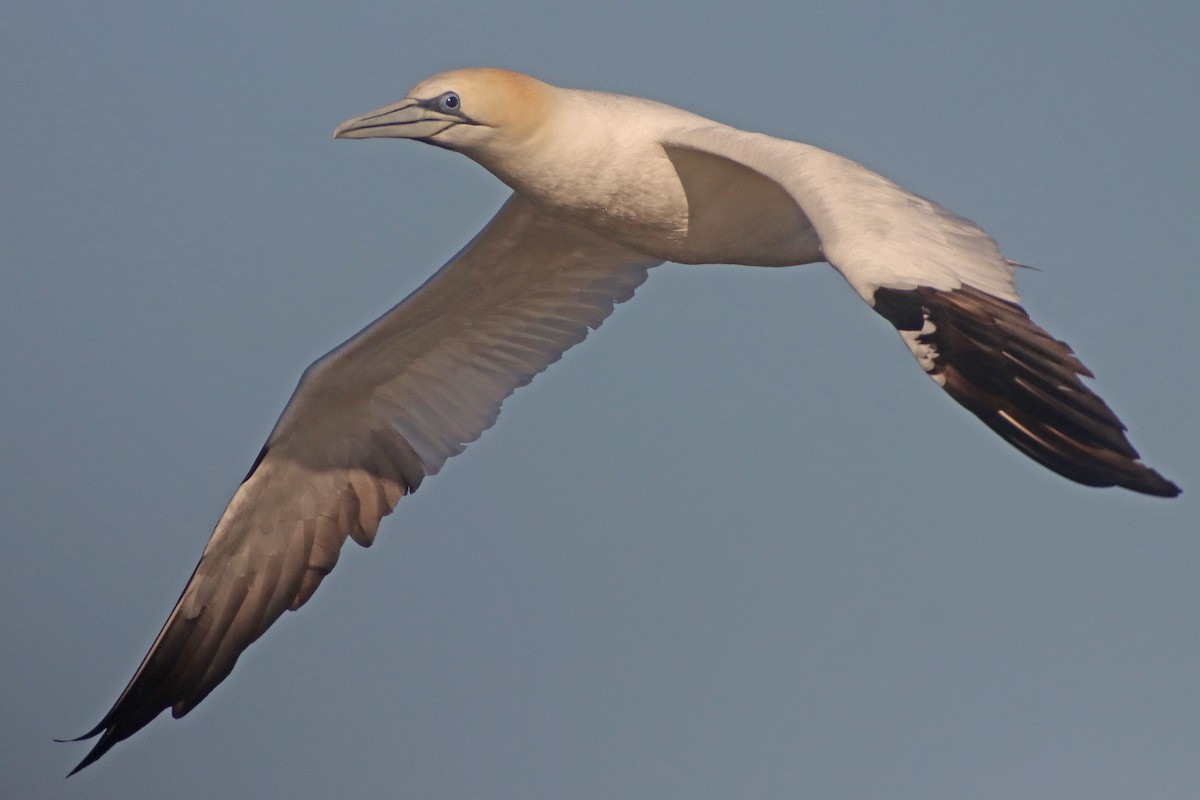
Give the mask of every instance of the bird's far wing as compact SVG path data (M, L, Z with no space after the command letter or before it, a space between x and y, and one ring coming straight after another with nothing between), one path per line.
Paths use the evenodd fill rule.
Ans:
M1070 479L1091 486L1120 486L1152 495L1176 496L1180 489L1141 461L1114 412L1079 378L1093 376L1068 347L1031 321L1016 295L1012 264L1002 257L994 241L974 223L906 190L855 162L814 147L717 125L692 123L661 137L664 146L735 162L777 182L796 203L818 236L822 253L868 304L894 325L926 373L960 403L1011 444L1041 464ZM673 159L676 164L696 164L693 159ZM680 173L686 187L690 178Z
M547 217L514 195L479 235L410 297L307 369L256 462L223 514L188 584L130 683L98 726L80 738L102 736L74 771L84 768L170 707L177 718L187 713L230 673L239 655L285 611L301 607L334 566L347 536L362 546L371 545L380 521L400 500L495 422L502 401L599 326L616 304L630 298L657 261L608 242L569 223Z

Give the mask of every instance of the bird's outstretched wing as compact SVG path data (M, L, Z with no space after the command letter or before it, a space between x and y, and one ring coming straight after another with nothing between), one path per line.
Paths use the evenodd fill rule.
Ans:
M690 153L688 158L672 158L685 185L705 186L703 175L689 176L689 169L716 171L697 161L695 153L736 163L776 182L797 204L820 243L820 251L867 303L894 326L927 374L999 435L1036 461L1070 479L1091 486L1118 486L1153 495L1176 496L1178 487L1144 464L1125 436L1125 427L1107 405L1080 380L1091 374L1068 347L1030 320L1015 290L1012 264L1002 257L994 241L974 223L906 190L852 161L814 147L708 123L685 123L660 138L670 157L676 150ZM737 198L737 186L722 185L718 190ZM756 191L747 180L745 191Z
M90 764L169 707L177 718L189 712L230 673L239 655L285 611L300 608L334 566L347 536L362 546L371 545L380 521L405 496L496 421L502 401L580 342L611 313L615 304L630 298L657 261L615 245L565 221L549 218L514 195L480 234L406 300L307 369L258 458L222 516L188 584L129 684L99 724L81 738L101 737L73 772Z

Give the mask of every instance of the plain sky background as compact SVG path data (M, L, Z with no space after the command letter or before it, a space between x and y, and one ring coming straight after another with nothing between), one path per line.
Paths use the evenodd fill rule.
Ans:
M1200 797L1200 437L1196 399L1200 391L1200 7L1193 2L601 3L515 3L9 3L0 30L0 498L5 534L0 584L0 789L7 798L921 798L1180 798ZM164 716L69 782L62 778L90 746L52 743L91 727L117 697L176 599L216 521L306 365L402 298L475 233L507 194L502 184L463 157L413 143L332 141L337 123L400 98L413 83L442 69L483 64L520 69L557 84L651 96L739 126L820 145L854 158L985 226L1012 259L1042 267L1018 277L1032 317L1077 350L1148 462L1185 488L1175 501L1076 486L1026 460L936 389L890 329L824 264L788 270L665 266L587 342L506 404L498 425L398 508L369 552L348 544L337 570L302 612L289 614L245 654L231 678L183 722Z

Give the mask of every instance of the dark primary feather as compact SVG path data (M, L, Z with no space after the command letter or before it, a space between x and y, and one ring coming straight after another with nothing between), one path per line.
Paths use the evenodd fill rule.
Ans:
M1180 488L1143 463L1125 435L1125 427L1110 408L1081 381L1081 376L1093 377L1068 346L1034 324L1020 305L999 299L966 285L956 290L943 291L925 287L908 290L881 288L875 292L874 309L901 331L921 331L929 321L934 329L917 340L934 351L931 373L955 399L1011 444L1048 468L1072 480L1090 486L1119 486L1151 495L1170 497L1180 494Z

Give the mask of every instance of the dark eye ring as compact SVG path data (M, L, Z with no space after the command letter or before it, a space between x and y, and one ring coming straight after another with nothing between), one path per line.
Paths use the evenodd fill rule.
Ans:
M460 109L461 101L459 95L454 92L445 92L439 99L439 106L442 111L447 112L456 112Z

